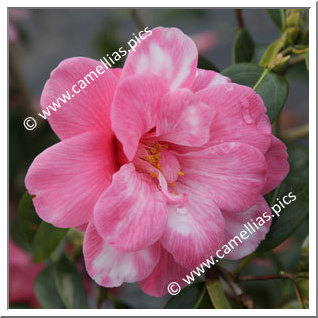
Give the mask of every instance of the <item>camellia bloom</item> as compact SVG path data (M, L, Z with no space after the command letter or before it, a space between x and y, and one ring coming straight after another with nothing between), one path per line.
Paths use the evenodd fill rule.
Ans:
M33 308L38 308L39 306L36 296L32 287L33 287L34 281L39 272L44 268L43 264L35 264L32 260L32 258L19 247L10 239L9 243L9 301L10 305L19 304L24 304L28 305Z
M83 248L87 272L98 284L109 287L119 286L124 282L138 282L145 293L156 296L165 295L170 281L178 281L208 257L212 255L226 242L241 231L244 223L270 209L261 195L273 190L283 179L289 170L285 145L271 134L271 126L262 99L251 88L232 83L229 79L215 72L196 68L198 55L194 42L176 28L155 28L150 37L139 44L135 52L130 52L122 70L108 70L64 107L51 115L48 120L61 141L39 155L29 169L25 182L39 217L59 227L76 227L86 231ZM44 108L55 98L99 65L98 61L79 57L63 61L51 74L42 94L41 104ZM269 221L262 228L226 257L241 258L253 251L269 230Z

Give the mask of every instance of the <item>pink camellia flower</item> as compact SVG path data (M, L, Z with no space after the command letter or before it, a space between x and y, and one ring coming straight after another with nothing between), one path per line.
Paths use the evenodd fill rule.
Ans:
M271 126L262 99L251 88L231 83L229 79L215 72L196 68L198 55L194 42L177 28L158 28L152 29L152 35L138 45L135 52L130 52L122 70L109 70L49 118L50 125L62 141L43 152L35 159L28 171L25 182L37 212L42 219L58 227L77 227L85 231L83 250L88 273L98 284L109 287L119 286L124 282L138 282L145 293L156 296L165 295L170 282L179 280L207 257L212 255L242 229L244 223L259 216L269 209L262 195L272 190L284 179L289 169L285 145L271 134ZM52 73L42 92L41 105L45 107L101 63L91 59L79 57L65 60ZM269 221L260 230L229 254L228 258L241 258L253 251L269 230Z
M219 39L217 33L216 33L213 31L204 31L202 32L201 32L192 36L192 38L196 46L199 53L205 53L211 50L219 43Z
M34 308L40 307L33 289L34 280L39 272L43 269L43 264L37 264L33 263L32 258L19 247L10 239L9 242L9 302L11 306L17 303L26 304Z

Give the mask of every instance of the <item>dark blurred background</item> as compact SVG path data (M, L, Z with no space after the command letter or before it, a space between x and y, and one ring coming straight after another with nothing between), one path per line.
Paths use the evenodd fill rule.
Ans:
M214 64L220 71L232 64L232 47L238 22L234 10L230 9L141 9L137 10L131 9L9 9L10 77L9 134L10 144L9 148L10 160L10 221L16 218L18 200L25 190L24 179L27 169L37 154L58 141L46 121L39 122L36 130L28 131L22 126L25 117L36 115L40 109L39 101L42 89L52 70L64 59L76 56L83 56L98 59L126 44L129 39L133 38L132 34L141 29L141 24L153 28L157 26L177 27L194 39L201 54ZM286 75L290 85L288 99L281 117L281 130L298 126L308 122L308 74L303 63L289 70ZM279 32L265 11L260 9L247 9L242 12L246 28L250 33L257 45L255 58L256 60L267 45L279 37ZM136 285L130 284L113 293L136 308L161 308L167 299L150 297L142 293ZM304 138L299 142L308 147L308 138ZM263 268L271 266L263 262ZM112 305L105 303L105 307Z

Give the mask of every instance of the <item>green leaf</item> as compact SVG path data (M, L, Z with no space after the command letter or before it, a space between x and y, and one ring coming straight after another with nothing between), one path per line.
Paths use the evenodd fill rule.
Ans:
M210 301L206 299L205 294L206 293L205 286L203 282L198 282L200 283L195 283L181 290L179 294L171 297L164 307L168 309L185 309L202 308L204 302L204 308L213 308L213 307Z
M38 300L41 305L44 309L55 309L66 308L64 304L59 295L55 282L54 274L53 269L50 265L48 267L41 271L36 278L34 284L34 290Z
M218 68L210 61L208 59L201 55L199 55L198 60L198 68L202 69L211 70L218 72L219 72Z
M270 230L264 241L262 241L257 250L258 253L262 253L271 250L282 243L284 241L301 225L308 216L309 209L308 196L309 198L308 173L308 151L301 147L292 144L288 146L288 150L290 166L290 172L288 176L284 181L280 187L280 191L276 198L281 198L291 192L298 198L286 206L281 212L279 217L274 217Z
M269 72L259 84L255 91L261 96L267 109L267 114L273 123L283 107L287 98L288 94L288 82L282 77L276 74ZM263 73L264 69L257 65L252 63L240 63L238 64L234 64L222 71L222 74L231 78L233 82L251 87L253 87L256 83Z
M305 57L307 70L309 70L309 50L307 50L305 54Z
M57 228L48 223L42 222L38 228L34 237L33 242L33 251L34 261L39 262L44 261L56 248L65 235L67 233L68 229Z
M251 36L247 30L243 29L239 29L236 34L233 47L233 63L235 63L250 62L252 59L254 54L255 46L254 42Z
M265 51L261 60L259 64L260 66L265 68L266 67L272 62L280 51L284 46L286 41L284 37L283 37L279 39L270 44Z
M63 302L67 308L87 308L87 301L86 294L83 281L81 276L78 272L75 266L64 253L60 258L54 265L54 275L57 288L60 296Z
M213 304L216 309L231 309L231 307L225 295L219 279L215 278L215 279L207 281L206 286L208 293Z
M270 17L271 19L280 31L284 30L283 29L283 26L284 22L282 20L282 14L281 10L283 9L267 9L266 11ZM285 10L283 10L283 14L285 15Z
M29 252L32 252L32 242L35 234L38 227L42 221L37 215L34 208L31 196L26 191L19 201L18 210L18 218L12 225L10 232L14 241L22 248Z

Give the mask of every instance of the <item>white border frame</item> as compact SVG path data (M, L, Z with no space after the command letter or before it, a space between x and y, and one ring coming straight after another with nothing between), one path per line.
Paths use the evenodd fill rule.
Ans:
M310 7L309 13L310 45L309 102L309 125L310 129L309 140L309 166L310 170L309 187L309 207L311 212L309 228L310 248L310 308L302 310L288 309L256 309L252 310L242 309L223 310L219 309L198 309L194 310L182 309L173 310L169 309L64 309L7 309L7 285L8 281L7 272L7 240L8 234L7 221L7 205L3 202L7 202L8 184L8 154L1 157L1 189L0 196L3 208L1 215L2 220L0 233L1 237L0 255L4 255L1 265L0 314L8 316L102 316L124 316L128 315L133 316L206 316L210 315L217 316L272 316L275 312L275 316L316 316L316 194L316 10L317 2L306 0L301 1L287 0L269 0L262 2L243 0L239 2L224 0L218 3L204 0L197 0L188 4L190 8L193 3L198 8L267 8L284 7L288 8L295 7L303 8ZM110 3L108 7L104 7L106 1L92 0L84 3L72 0L59 0L43 2L39 0L28 1L18 0L13 0L1 5L1 43L6 43L6 51L3 47L0 52L1 56L1 67L2 83L7 82L7 85L0 85L2 100L7 102L0 107L1 128L0 141L2 149L8 149L8 125L7 116L8 94L8 76L7 71L8 67L7 18L7 7L25 7L26 3L30 7L39 7L43 8L54 7L58 8L75 7L95 8L146 7L158 7L157 3L139 0L117 2ZM161 8L169 8L186 7L184 1L163 0L159 2Z

